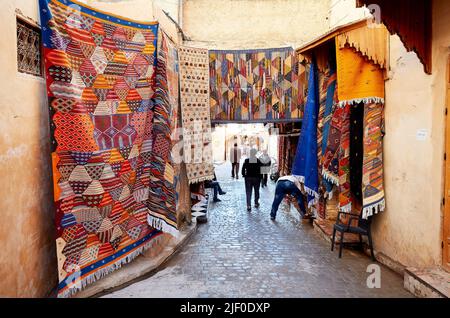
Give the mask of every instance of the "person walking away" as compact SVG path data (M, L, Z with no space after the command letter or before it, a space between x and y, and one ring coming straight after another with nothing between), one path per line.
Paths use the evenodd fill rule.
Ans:
M235 143L233 147L230 150L230 159L232 166L232 178L240 179L239 178L239 169L241 157L241 149L239 148L237 143Z
M267 150L264 150L262 155L259 158L263 166L262 167L262 184L261 186L262 188L267 187L268 175L270 174L271 168L271 160L267 152Z
M299 211L303 219L306 215L306 211L304 199L305 199L301 189L301 185L299 179L294 176L290 175L288 176L280 177L277 182L276 187L274 199L270 215L271 220L275 220L279 206L286 195L292 195L297 199L300 210Z
M212 181L210 180L205 181L205 188L212 188L213 190L214 195L213 198L213 202L220 202L222 201L218 198L218 194L223 195L227 194L225 193L227 192L223 191L218 181L217 180L216 174L214 172L214 178Z
M247 211L251 211L251 203L252 191L254 191L254 198L255 208L259 208L259 193L262 176L261 171L262 164L260 160L256 156L257 150L253 148L250 151L250 157L245 160L242 169L241 173L245 180L246 197L247 207Z

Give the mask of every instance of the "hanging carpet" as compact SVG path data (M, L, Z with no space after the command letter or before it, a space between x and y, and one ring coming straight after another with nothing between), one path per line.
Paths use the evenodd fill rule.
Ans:
M352 208L352 201L355 195L362 197L362 207L363 217L366 218L385 209L385 202L383 182L383 155L382 134L384 103L385 96L383 70L360 53L351 48L340 48L338 44L336 50L337 59L338 91L339 106L342 110L342 114L336 118L340 117L340 147L338 151L339 163L339 206L341 211L350 212ZM350 149L351 139L350 126L351 106L362 107L359 111L360 114L364 113L362 126L363 131L362 172L358 171L362 159L358 159L358 166L353 173L359 175L362 173L362 191L351 191L352 180L359 179L358 175L352 179L350 168ZM333 167L325 166L323 174L333 177ZM330 159L331 151L325 155Z
M174 45L164 32L160 31L158 35L158 48L156 74L156 89L154 97L154 112L152 132L152 150L149 163L147 162L150 173L150 186L148 199L146 203L148 210L147 218L149 225L157 229L176 236L178 235L176 214L177 202L176 188L178 183L179 165L175 164L171 151L173 146L172 139L173 132L177 125L178 91L175 92L177 85L176 62L173 55Z
M214 179L214 171L212 155L212 145L209 97L209 82L208 51L204 49L200 49L187 47L179 47L181 106L183 129L183 139L184 159L186 164L188 179L190 183L197 183L203 181Z
M318 77L317 79L318 71L314 61L311 66L307 102L305 106L305 113L302 128L292 169L292 174L300 178L308 195L308 207L311 207L317 203L319 198L318 187L318 161L317 126L319 106Z
M154 95L157 34L158 24L136 22L94 10L75 1L65 0L40 0L40 6L47 87L51 117L52 133L52 154L56 218L56 237L59 278L58 297L67 297L127 263L153 245L161 232L149 226L147 220L150 179L154 177L151 172L153 104L151 99Z
M384 77L382 69L377 65L369 61L363 56L352 48L347 48L339 49L338 45L336 50L338 85L338 98L342 107L347 103L351 104L363 102L366 103L373 102L380 103L384 103Z
M297 56L292 48L275 48L271 49L239 50L211 50L209 56L211 117L213 121L229 121L233 122L250 121L264 121L277 122L297 120L301 119L302 115L300 106L303 98L298 89L303 90L302 84L299 80L299 76L305 74L305 69L299 65Z

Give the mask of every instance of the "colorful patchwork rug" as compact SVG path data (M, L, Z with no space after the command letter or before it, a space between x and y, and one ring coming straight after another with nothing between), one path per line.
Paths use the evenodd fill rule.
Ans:
M337 77L336 72L331 68L327 77L327 81L322 84L324 84L321 88L321 104L325 104L323 117L321 121L321 125L322 127L321 131L322 133L321 140L318 140L319 152L319 172L322 172L324 166L325 155L326 153L330 128L331 120L333 112L337 104L337 98L336 83ZM325 194L330 200L332 198L333 190L333 183L329 181L325 178L321 178L321 182L324 188ZM318 174L322 177L322 173Z
M156 75L156 89L154 97L155 102L152 132L152 151L148 161L144 161L150 170L150 187L148 199L146 203L148 210L148 214L147 218L149 225L157 229L175 236L178 236L176 213L176 192L177 182L176 177L179 171L179 166L174 164L171 151L173 146L171 138L176 127L177 123L178 91L175 93L174 81L177 81L176 74L171 74L170 83L168 73L169 57L173 59L173 55L174 45L164 33L160 31L158 35L158 49ZM176 61L171 60L171 72L173 72L173 63ZM169 46L172 51L169 51Z
M323 143L323 135L325 112L326 108L327 94L327 87L329 82L330 74L330 70L328 69L324 72L318 71L318 79L319 101L319 107L317 125L317 133L318 155L318 166L320 170L323 162L323 151L322 147Z
M382 142L383 136L382 129L383 131L384 115L383 117L384 109L383 104L371 103L365 105L364 112L364 147L363 170L362 184L363 206L363 217L367 218L385 209L385 202L383 180L383 146Z
M330 130L329 130L327 146L324 157L323 162L322 176L329 182L335 185L339 185L339 153L341 141L342 127L344 120L344 108L340 107L336 107L333 112L330 124Z
M59 275L58 296L67 297L133 259L153 244L161 232L149 226L147 220L150 179L154 177L151 172L153 107L151 99L154 93L157 36L158 24L137 22L100 12L70 0L40 0L40 6L47 86L52 126L52 152L56 221L56 237Z
M184 159L186 164L188 179L190 183L196 183L214 179L214 171L212 155L212 147L209 99L209 82L208 51L204 49L185 47L179 47L180 76L181 106L183 128Z
M311 68L309 81L308 98L305 107L305 115L303 121L302 129L297 148L292 170L292 174L300 178L308 195L308 207L311 207L318 202L319 195L318 191L319 183L318 176L317 125L319 106L319 94L317 84L317 67L313 61Z
M298 93L301 84L299 80L300 68L297 56L292 48L276 48L272 49L238 50L212 50L209 56L211 117L213 121L231 121L235 122L264 120L273 122L299 120L303 117L300 107L302 96Z

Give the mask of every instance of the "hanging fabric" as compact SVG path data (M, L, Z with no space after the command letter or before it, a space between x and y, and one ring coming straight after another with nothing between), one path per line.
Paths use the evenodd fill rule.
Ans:
M150 169L151 176L149 182L149 193L147 203L148 211L147 220L150 226L176 236L180 233L177 228L176 210L177 206L176 193L178 170L171 153L173 145L171 139L175 128L177 124L178 92L169 89L169 84L174 86L174 80L177 80L176 75L172 74L169 82L169 59L172 67L174 62L170 53L170 49L174 50L174 45L164 33L160 31L158 35L158 49L156 75L156 88L154 98L155 103L152 132L152 152L151 157L146 168ZM176 98L170 95L176 93Z
M341 106L345 106L345 104L361 103L362 102L367 103L371 102L384 103L384 78L382 69L365 58L360 54L351 48L346 48L340 49L337 42L336 54L337 62L338 90L338 97Z
M338 93L339 105L343 110L339 156L339 207L341 211L352 212L352 202L355 194L362 197L362 207L363 217L366 218L385 209L385 201L383 183L383 158L382 133L384 96L384 81L382 69L377 65L373 63L352 48L346 48L340 49L337 43L336 53L337 57ZM363 132L363 158L361 191L351 190L352 180L357 183L358 176L351 178L350 149L351 139L350 126L350 108L355 105L364 108L359 110L360 114L364 111ZM354 174L360 175L359 170L361 159L355 164ZM327 174L328 170L323 172Z
M367 103L364 108L364 149L362 185L363 205L363 217L367 218L384 210L385 208L385 200L383 180L383 146L382 141L383 137L384 109L382 104L372 103Z
M180 73L181 107L183 127L183 143L184 153L189 183L196 183L214 179L214 172L212 152L212 145L209 92L209 66L208 50L188 47L179 47Z
M243 122L248 120L278 122L300 120L302 114L299 106L301 99L299 92L300 85L299 80L300 70L297 56L291 47L283 48L256 49L250 50L213 50L209 52L211 116L213 121L226 121Z
M350 118L350 114L351 108L350 104L346 104L346 105L342 107L342 114L341 121L342 119L340 146L338 151L339 171L339 210L348 213L352 211L352 195L350 185Z
M152 154L153 97L155 89L155 72L158 23L139 22L97 11L72 0L40 0L40 6L47 87L53 135L52 150L56 216L56 241L59 278L58 297L68 297L85 287L129 262L156 243L160 232L147 224L149 181L153 177L147 164Z
M319 106L317 68L315 62L313 61L311 65L307 102L305 106L305 113L303 121L301 134L298 143L296 154L293 165L292 174L300 178L308 195L308 207L311 207L317 203L319 198L318 187L318 163L317 126Z

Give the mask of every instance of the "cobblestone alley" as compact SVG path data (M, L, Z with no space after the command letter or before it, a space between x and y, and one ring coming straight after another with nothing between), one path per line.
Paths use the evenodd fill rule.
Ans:
M345 297L407 297L411 296L403 287L403 278L385 267L381 265L381 289L370 289L366 287L367 276L366 269L372 260L357 251L344 250L343 258L339 259L336 251L330 252L330 245L317 235L310 224L303 224L280 209L276 223L272 222L269 217L270 207L273 199L274 183L269 180L269 187L261 190L261 205L259 209L254 208L250 213L246 211L244 184L243 179L233 180L230 176L230 163L216 167L217 177L227 194L220 197L223 201L212 205L207 224L201 225L191 241L160 271L153 276L103 297L188 297Z

